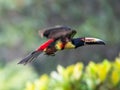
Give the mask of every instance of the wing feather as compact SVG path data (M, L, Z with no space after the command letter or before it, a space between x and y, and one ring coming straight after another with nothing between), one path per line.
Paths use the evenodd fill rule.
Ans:
M76 31L71 29L70 27L66 26L56 26L54 27L48 28L43 30L40 34L40 35L45 37L49 39L53 38L54 39L68 38L69 39L73 38L76 33Z

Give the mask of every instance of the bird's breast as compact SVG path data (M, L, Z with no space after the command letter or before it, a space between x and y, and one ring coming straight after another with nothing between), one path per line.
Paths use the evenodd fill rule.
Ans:
M71 49L75 48L75 45L72 44L72 42L67 42L65 45L65 49Z
M55 46L57 50L67 49L71 49L75 48L74 44L71 43L73 42L62 43L64 42L58 41Z

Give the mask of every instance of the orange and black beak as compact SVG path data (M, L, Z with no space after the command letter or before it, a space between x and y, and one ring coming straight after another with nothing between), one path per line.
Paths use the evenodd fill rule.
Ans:
M84 41L84 45L105 45L105 42L102 40L97 38L85 37L80 39Z

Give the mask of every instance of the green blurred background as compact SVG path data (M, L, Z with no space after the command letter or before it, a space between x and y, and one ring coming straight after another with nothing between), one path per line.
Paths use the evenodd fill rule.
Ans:
M3 81L6 83L10 83L13 82L7 79L11 79L12 74L17 74L17 72L20 72L18 77L20 78L21 74L22 76L24 72L33 73L29 75L25 75L26 78L30 77L31 79L37 77L37 75L40 75L44 73L48 73L55 69L55 67L59 64L65 66L75 63L79 61L84 62L82 63L87 64L89 61L94 60L94 62L99 62L104 59L114 60L115 57L117 57L120 51L120 0L0 0L0 69L0 78L4 79ZM38 34L38 31L43 29L44 28L54 26L56 25L67 25L78 31L76 32L78 32L76 36L74 37L86 37L84 36L100 38L106 42L106 46L92 46L82 47L75 50L67 50L59 52L54 57L50 56L40 55L40 56L37 61L33 63L26 66L18 65L17 64L21 58L25 56L30 52L34 50L41 44L48 39L44 38L40 38ZM17 90L16 88L8 89L6 85L2 85L2 87L7 89L1 89L4 90ZM24 78L24 82L20 81L23 83L26 82ZM9 72L9 73L11 75L5 74ZM28 68L32 68L29 71ZM1 77L2 74L4 78Z

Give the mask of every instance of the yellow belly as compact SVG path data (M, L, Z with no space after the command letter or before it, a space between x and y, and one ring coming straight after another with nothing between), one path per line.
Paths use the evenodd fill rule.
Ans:
M71 43L71 42L67 42L65 46L65 49L72 49L76 47Z
M64 47L64 49L72 49L76 47L71 43L71 42L67 42ZM58 41L55 46L57 50L61 50L62 48L63 43L60 41Z

